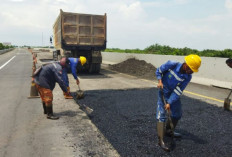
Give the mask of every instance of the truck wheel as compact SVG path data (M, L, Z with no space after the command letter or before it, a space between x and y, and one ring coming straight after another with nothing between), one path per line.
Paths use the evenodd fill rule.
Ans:
M89 73L99 73L100 71L101 64L97 63L92 63L89 68Z
M53 51L53 60L55 61L59 60L58 59L57 51Z
M95 64L91 63L93 64L90 64L89 69L89 73L94 73L95 69Z
M95 64L95 72L98 73L99 73L101 68L101 64L100 63L96 63L98 64Z
M61 55L58 55L57 58L59 62L61 58Z

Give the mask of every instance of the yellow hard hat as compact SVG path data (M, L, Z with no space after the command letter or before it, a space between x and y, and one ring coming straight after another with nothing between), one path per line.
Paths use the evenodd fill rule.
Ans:
M198 70L201 65L201 59L198 55L192 54L191 54L185 57L185 59L186 64L187 64L193 72L198 72Z
M86 57L82 56L80 56L80 60L82 67L86 62Z

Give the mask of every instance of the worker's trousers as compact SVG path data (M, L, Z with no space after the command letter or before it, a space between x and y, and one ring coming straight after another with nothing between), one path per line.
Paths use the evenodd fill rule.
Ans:
M66 87L69 87L69 83L68 74L68 69L67 68L63 68L62 71L62 78L65 83Z
M165 122L167 118L166 116L166 112L167 112L164 107L165 104L164 103L162 97L161 91L159 89L158 96L157 108L156 115L156 119L161 122ZM175 102L171 104L170 103L171 113L171 117L174 119L179 120L182 116L182 110L181 103L180 99ZM164 96L166 101L167 101L171 94L171 92L165 92L165 89L164 91Z
M36 84L36 87L40 95L40 97L43 103L45 103L45 106L48 107L52 105L53 98L53 94L51 90L46 88L44 88Z

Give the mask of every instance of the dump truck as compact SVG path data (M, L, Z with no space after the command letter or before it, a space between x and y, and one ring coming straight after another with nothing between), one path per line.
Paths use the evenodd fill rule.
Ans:
M79 58L77 57L81 56L85 56L87 60L86 64L82 67L78 65L77 69L82 70L87 70L91 73L99 73L101 68L102 58L101 51L106 49L106 33L107 35L106 28L107 24L106 22L107 18L106 13L103 15L84 14L80 13L63 12L61 8L60 13L55 22L53 26L53 42L55 49L53 52L53 60L59 60L62 56Z

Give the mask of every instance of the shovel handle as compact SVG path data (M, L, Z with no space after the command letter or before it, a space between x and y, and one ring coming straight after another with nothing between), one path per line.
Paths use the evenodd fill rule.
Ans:
M167 116L170 122L170 126L173 133L174 131L174 127L171 117L171 111L167 110ZM165 105L167 104L167 103L164 97L163 89L161 87L160 92L161 90L162 99Z
M79 83L78 86L79 92L81 90L80 87Z
M228 100L229 98L230 97L232 93L232 89L231 89L229 94L227 98Z
M167 103L164 97L164 93L162 88L160 88L161 93L162 97L162 99L165 105L167 104Z

